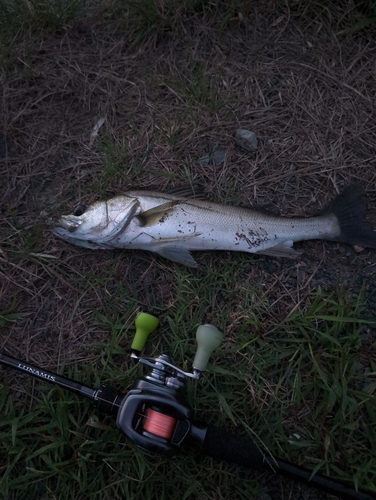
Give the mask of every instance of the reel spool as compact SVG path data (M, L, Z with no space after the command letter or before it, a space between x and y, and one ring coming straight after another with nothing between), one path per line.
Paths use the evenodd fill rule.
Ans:
M143 428L148 433L153 435L167 440L171 440L176 424L177 420L176 419L158 411L149 408L146 413L146 416Z

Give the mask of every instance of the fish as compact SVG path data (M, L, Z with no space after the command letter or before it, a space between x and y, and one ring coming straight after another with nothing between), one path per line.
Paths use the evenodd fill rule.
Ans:
M98 201L89 206L79 205L71 215L63 215L56 221L52 231L54 235L76 245L91 249L107 249L116 248L152 251L167 259L191 267L199 266L190 252L213 250L236 251L279 257L297 258L300 254L293 247L294 242L318 239L345 243L362 247L376 248L376 232L365 217L366 201L364 193L356 186L349 186L331 202L323 212L313 217L283 217L257 211L247 208L220 204L186 195L163 193L151 191L130 191L105 201Z

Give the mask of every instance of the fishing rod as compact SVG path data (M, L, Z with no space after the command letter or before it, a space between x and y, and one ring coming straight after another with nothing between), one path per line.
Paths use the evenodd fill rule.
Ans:
M140 448L146 452L170 457L177 453L188 440L198 445L203 453L216 459L228 461L249 468L259 470L264 468L299 481L345 500L376 500L375 494L358 491L345 484L320 474L312 475L311 471L263 453L251 439L230 433L222 428L192 421L192 409L186 403L184 396L184 383L187 378L199 380L213 351L218 347L223 339L223 335L215 326L207 324L199 326L196 333L197 349L192 366L192 372L186 372L172 364L169 356L163 354L155 358L140 356L149 335L158 327L158 318L148 313L140 312L135 320L136 332L131 347L131 358L149 368L149 372L146 376L136 379L132 389L125 395L120 393L113 387L101 386L97 389L85 386L78 382L0 353L0 363L61 387L82 396L89 398L99 411L116 416L116 425L122 431Z

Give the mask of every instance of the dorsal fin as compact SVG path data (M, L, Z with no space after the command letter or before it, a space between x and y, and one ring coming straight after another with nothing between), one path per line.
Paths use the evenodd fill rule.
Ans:
M188 184L185 184L181 186L170 188L164 192L172 196L177 196L185 198L191 198L203 200L208 200L208 196L204 191L204 185L200 183L192 183Z

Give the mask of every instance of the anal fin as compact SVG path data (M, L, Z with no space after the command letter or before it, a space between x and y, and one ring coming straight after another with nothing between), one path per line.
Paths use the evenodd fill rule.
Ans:
M294 240L287 240L272 247L262 251L256 253L269 256L278 257L297 258L301 253L297 251L293 248Z

